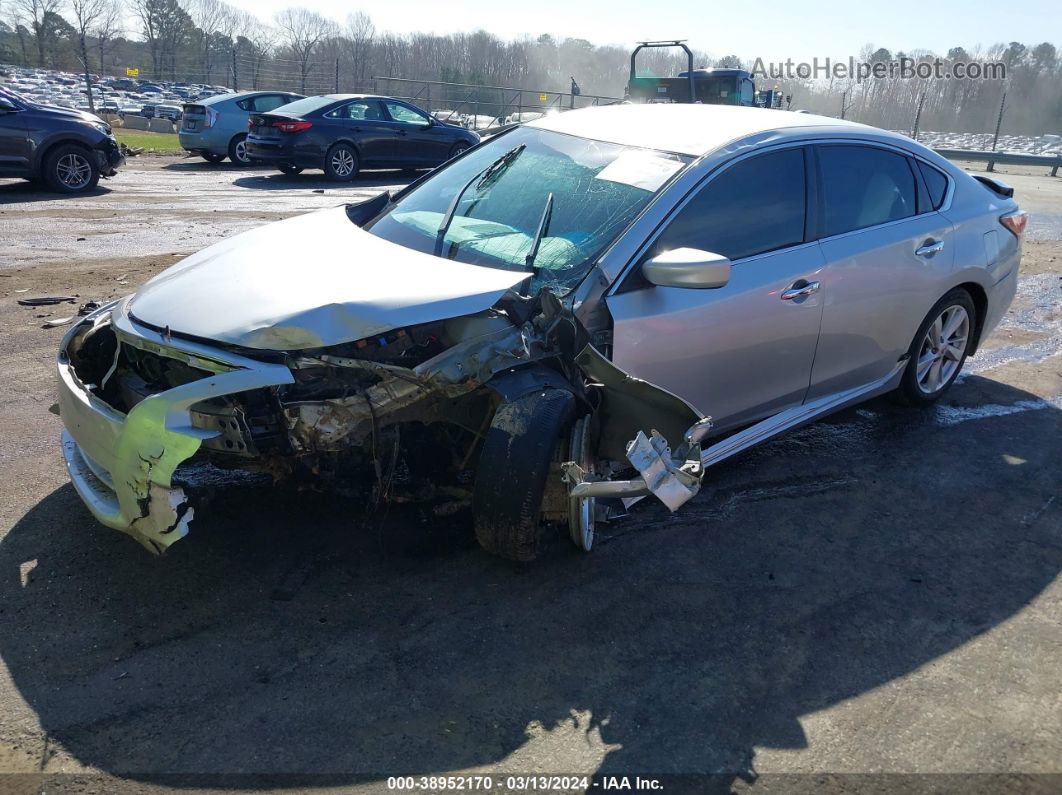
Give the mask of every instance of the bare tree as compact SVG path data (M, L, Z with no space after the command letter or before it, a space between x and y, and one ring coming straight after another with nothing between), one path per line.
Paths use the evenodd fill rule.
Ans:
M356 86L356 90L361 90L366 79L366 67L376 30L374 24L369 16L360 10L348 15L346 19L345 31L349 44L350 54L352 61L353 76Z
M311 60L318 45L324 37L329 34L330 22L319 14L300 7L283 9L275 14L275 21L283 44L289 48L300 66L300 92L306 93L307 76L314 66Z
M115 40L124 33L125 15L119 0L103 0L103 10L92 27L91 34L95 36L101 75L106 69L106 62L107 56L112 50Z
M57 15L63 0L12 0L11 4L17 19L24 22L30 29L34 35L38 57L38 66L46 66L46 57L45 53L47 40L46 29L49 15Z
M186 6L189 14L197 29L195 33L198 39L200 63L204 81L208 83L212 83L213 62L212 57L212 37L218 30L227 9L225 4L219 0L193 0Z
M260 23L255 19L251 17L251 23L245 35L248 46L248 53L251 60L252 74L252 90L258 90L262 67L271 56L277 42L277 32L274 28Z
M106 0L70 0L70 9L74 18L74 25L78 42L78 55L80 59L84 76L89 107L91 112L95 112L90 66L88 53L87 36L106 11Z

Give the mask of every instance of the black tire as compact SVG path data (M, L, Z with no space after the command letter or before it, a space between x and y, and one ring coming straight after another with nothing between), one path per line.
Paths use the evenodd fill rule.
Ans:
M215 153L209 152L202 152L201 155L203 159L212 164L219 164L225 159L225 155L220 155Z
M474 524L477 541L489 553L514 561L531 561L540 555L545 545L546 533L540 517L544 489L557 444L565 439L575 412L575 399L571 393L555 389L546 389L500 405L495 414L481 451L473 495Z
M893 396L900 404L912 406L927 406L939 400L948 390L958 375L972 346L978 318L975 305L969 293L964 288L957 288L950 291L935 304L918 328L908 352L908 362L898 387ZM937 388L929 389L919 383L919 360L923 354L929 329L937 318L953 307L961 307L968 315L967 330L958 366Z
M284 174L290 176L294 176L299 174L304 170L303 167L292 164L285 163L278 166L279 170Z
M79 145L67 144L55 148L46 157L43 170L43 176L48 187L55 191L67 194L83 193L92 190L97 186L100 176L96 154Z
M452 159L458 157L470 148L470 144L463 142L457 142L452 148L450 152L449 159Z
M229 144L228 151L228 156L232 163L237 165L246 166L252 164L252 159L247 155L246 148L246 134L241 133L233 137Z

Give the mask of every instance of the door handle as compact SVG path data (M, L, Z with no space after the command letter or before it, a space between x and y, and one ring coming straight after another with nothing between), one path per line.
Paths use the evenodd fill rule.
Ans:
M402 130L395 130L396 134L400 136L407 136L408 134L406 131Z
M820 284L817 280L798 287L794 286L782 292L780 296L781 300L791 300L809 296L816 292L820 289Z
M915 255L923 257L930 257L940 252L944 249L944 241L935 241L929 240L915 250Z

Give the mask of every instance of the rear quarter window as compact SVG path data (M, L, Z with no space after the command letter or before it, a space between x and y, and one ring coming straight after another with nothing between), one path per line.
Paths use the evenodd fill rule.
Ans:
M932 208L935 210L940 208L944 201L948 185L947 177L940 171L934 167L920 161L918 161L918 167L921 172L927 188L930 197Z

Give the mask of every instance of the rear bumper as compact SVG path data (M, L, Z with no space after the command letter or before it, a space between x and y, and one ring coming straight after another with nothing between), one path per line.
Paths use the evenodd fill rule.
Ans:
M324 157L314 151L307 152L296 146L294 142L278 143L256 139L252 134L247 137L247 149L249 156L264 161L275 163L288 163L309 168L320 168Z
M227 154L227 146L220 148L215 145L210 136L205 135L200 132L192 132L180 131L178 134L180 144L184 150L196 153L209 152L219 154Z
M1005 257L991 269L995 276L996 280L992 286L986 289L987 301L987 313L978 340L978 347L988 338L1005 315L1011 304L1016 294L1021 255L1021 250L1019 246L1011 256Z
M63 337L57 361L57 380L60 414L65 427L62 437L63 458L74 488L93 515L103 524L133 536L152 552L159 553L187 534L194 513L181 489L172 487L171 479L176 467L196 453L203 441L218 435L218 431L192 426L191 406L215 397L267 386L291 383L292 377L288 368L237 357L206 346L163 339L160 335L133 322L127 315L128 299L123 299L84 318ZM210 360L229 370L147 397L126 414L112 408L85 387L76 374L67 352L71 341L91 325L111 323L121 342Z

